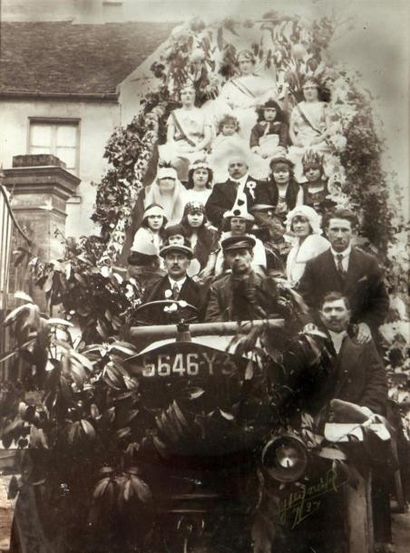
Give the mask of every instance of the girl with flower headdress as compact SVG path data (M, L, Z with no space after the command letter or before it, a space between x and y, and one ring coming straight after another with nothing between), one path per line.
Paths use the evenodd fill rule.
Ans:
M203 160L197 160L191 164L188 173L188 179L186 187L189 192L187 195L190 200L201 203L201 204L205 205L212 191L213 175L213 171L207 161Z
M331 209L336 204L328 198L329 193L328 186L328 179L325 174L323 164L323 156L319 153L312 150L307 150L302 158L303 175L306 181L302 186L303 190L303 203L309 206L322 215L323 215L325 211Z
M330 248L330 243L322 236L321 221L321 216L312 208L306 205L302 205L296 207L288 213L286 220L286 232L288 237L293 237L293 245L288 255L286 263L286 272L287 278L292 287L296 286L305 271L306 263L310 260L316 257L325 251Z

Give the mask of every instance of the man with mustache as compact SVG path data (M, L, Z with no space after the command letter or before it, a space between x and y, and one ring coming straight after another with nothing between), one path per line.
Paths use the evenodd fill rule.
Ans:
M329 249L315 258L307 262L305 271L298 285L298 292L301 293L308 306L317 312L320 307L321 298L330 291L337 291L346 296L351 307L351 321L358 326L357 341L364 344L377 336L378 327L385 321L389 306L389 298L383 280L383 275L375 257L351 245L356 228L356 219L354 214L345 209L335 211L330 215L325 229L330 245Z
M160 255L164 260L165 269L167 274L163 277L145 294L144 303L161 300L170 300L183 301L195 307L199 310L201 305L199 288L197 284L186 274L191 261L193 254L189 241L185 239L185 244L173 244L167 243L160 249ZM153 324L163 324L167 321L163 311L163 307L153 309L152 320Z
M247 163L242 156L234 156L229 159L228 168L229 178L224 182L216 183L214 186L206 204L206 214L210 222L217 228L221 228L224 213L232 209L234 205L238 205L247 211L253 206L255 199L255 190L259 181L250 176L248 172L249 168Z
M249 235L235 235L224 239L221 243L224 257L224 262L230 272L213 283L210 290L205 319L206 322L217 321L237 321L261 319L268 318L270 314L275 313L277 306L277 292L274 280L270 278L255 272L252 267L253 251L255 244L254 238Z

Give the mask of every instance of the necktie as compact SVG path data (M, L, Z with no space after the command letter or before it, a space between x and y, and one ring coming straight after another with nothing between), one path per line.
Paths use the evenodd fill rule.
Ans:
M343 258L343 255L341 254L337 254L336 256L337 264L336 262L337 269L340 275L343 276L344 276L345 273L342 262Z
M178 300L179 295L180 291L179 286L177 282L175 282L172 288L172 294L173 300Z

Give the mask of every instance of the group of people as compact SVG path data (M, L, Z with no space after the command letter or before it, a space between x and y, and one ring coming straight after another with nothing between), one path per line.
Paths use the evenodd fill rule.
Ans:
M388 315L389 301L381 270L375 257L355 246L356 216L346 209L338 209L330 198L326 170L331 124L327 105L317 81L308 78L303 85L304 100L293 107L289 117L280 106L280 101L271 97L272 89L252 75L253 55L246 50L237 57L241 76L228 82L230 88L221 94L218 105L195 107L195 90L190 85L181 90L181 108L172 111L168 122L167 142L159 148L160 162L154 182L142 190L136 202L123 253L128 263L128 275L137 280L143 292L143 302L174 301L183 309L187 304L196 309L196 320L205 322L265 319L280 313L274 279L287 280L287 286L298 292L310 310L306 323L319 327L327 336L337 369L336 397L354 403L368 416L386 414L387 386L380 350L378 328ZM377 542L391 542L390 527L385 518L375 524ZM163 324L167 315L155 309L152 324ZM238 96L247 101L240 106L234 103ZM213 120L225 108L217 124ZM378 501L387 502L384 491Z

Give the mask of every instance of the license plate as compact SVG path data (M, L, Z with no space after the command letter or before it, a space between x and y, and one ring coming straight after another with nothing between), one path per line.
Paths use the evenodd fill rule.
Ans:
M236 365L230 360L228 355L222 355L212 351L206 352L199 351L195 352L188 352L167 354L165 353L155 355L145 356L143 360L143 366L142 375L147 378L158 377L181 377L210 376L223 373L231 373L236 370ZM221 370L221 362L223 365L223 370Z

